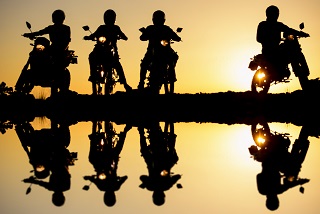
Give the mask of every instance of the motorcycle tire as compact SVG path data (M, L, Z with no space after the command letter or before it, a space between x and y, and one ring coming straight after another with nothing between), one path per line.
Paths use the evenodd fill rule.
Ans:
M263 94L267 94L269 90L271 83L270 78L269 80L267 73L266 75L265 69L259 68L255 73L252 79L251 87L251 91L255 93Z
M270 129L268 123L265 121L259 121L261 122L256 122L252 124L251 129L252 136L255 143L259 148L262 148L267 146L269 137L270 135ZM266 140L264 142L260 142L259 139L262 138Z

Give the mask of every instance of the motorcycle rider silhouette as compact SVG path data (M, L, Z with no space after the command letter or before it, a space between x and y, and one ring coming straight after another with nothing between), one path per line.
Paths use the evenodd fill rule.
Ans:
M146 162L148 171L148 175L141 175L140 177L141 183L139 187L148 189L148 190L153 192L152 198L155 205L160 206L165 203L165 194L164 192L168 190L181 178L181 174L173 174L170 169L177 163L178 157L175 148L176 135L174 134L174 130L173 123L166 123L164 133L162 130L159 122L152 122L144 127L141 125L138 126L138 129L140 137L140 148L141 154ZM148 137L145 136L144 128L146 128L148 132ZM181 188L180 183L176 187ZM148 146L147 139L150 141ZM170 128L170 131L167 129Z
M31 191L31 185L35 184L45 188L50 191L53 191L52 198L52 203L57 206L61 206L64 204L65 200L64 192L70 189L71 183L71 176L69 170L69 166L74 164L74 162L77 158L77 153L71 152L67 149L70 143L70 133L68 124L63 123L59 124L52 122L51 125L51 129L34 130L30 124L30 123L17 124L16 131L24 149L28 154L30 162L34 168L34 176L30 176L29 178L23 179L23 182L31 184L27 190L28 195ZM43 180L43 179L49 176L49 181L47 182Z
M168 70L168 74L161 74L166 71L162 71L156 73L152 74L150 70L149 83L152 91L158 92L163 84L168 82L170 85L170 89L165 89L172 93L174 92L174 82L176 82L176 77L175 68L178 58L179 58L176 52L172 49L170 44L171 40L179 42L181 39L169 26L165 25L165 14L162 10L158 10L153 13L152 22L153 20L153 25L150 25L145 28L139 28L142 33L140 37L140 41L149 41L146 53L140 64L140 79L138 89L142 90L144 87L144 82L146 78L147 72L150 69L151 63L155 63L157 61L162 61L165 63L160 63L170 66L164 70ZM180 32L182 29L181 27L178 31ZM155 66L159 66L158 64Z
M311 125L307 124L302 127L298 138L294 143L290 152L289 153L290 140L286 134L275 133L271 133L267 123L262 123L263 128L259 129L256 123L252 127L252 132L256 145L249 148L249 151L255 160L262 163L262 171L257 176L257 185L259 193L266 196L266 207L270 210L276 210L279 206L279 200L278 195L293 187L307 183L310 179L299 178L298 176L301 170L302 164L306 156L309 146L309 142L308 137L313 135ZM301 194L304 192L304 188L301 185L300 190Z
M110 50L104 50L111 47L108 45L96 45L92 52L89 54L90 74L89 81L93 82L93 94L96 94L96 87L94 83L97 81L97 68L101 63L105 68L109 67L108 64L111 64L112 67L116 69L116 71L119 76L119 80L120 84L123 84L126 91L130 91L133 89L128 84L126 80L123 68L119 60L119 57L117 44L117 40L123 39L124 41L128 40L127 36L123 33L118 25L115 25L116 19L116 15L115 11L109 9L104 12L104 25L100 25L95 32L88 36L84 36L84 40L93 40L100 37L103 37L107 40L103 43L107 44L111 43L112 49L113 47L114 56L111 56L113 62L107 61L109 57L105 54L110 54ZM110 72L105 75L112 75ZM106 73L107 69L104 69Z
M260 22L257 28L256 41L262 44L262 55L259 55L259 59L256 60L260 61L265 62L267 68L273 80L281 80L290 76L290 71L287 66L290 62L295 74L299 79L302 89L306 89L308 81L309 71L307 64L300 49L300 55L295 57L289 55L293 52L287 48L291 47L285 43L280 43L282 39L282 32L285 39L289 40L293 40L293 38L288 38L289 34L293 37L309 37L309 34L291 28L281 22L278 22L279 12L279 8L271 4L266 10L266 20ZM303 60L304 66L302 70L300 66L296 66L295 63L302 63ZM297 59L302 62L296 62ZM248 66L251 68L252 64ZM300 45L297 46L300 48Z
M24 33L23 36L33 40L36 37L41 35L48 34L51 44L48 43L44 37L38 37L35 41L35 45L40 44L45 44L45 51L48 47L47 53L43 55L43 59L38 59L39 68L33 68L41 70L41 72L46 73L46 78L53 79L52 92L54 93L60 89L60 92L64 93L69 92L70 80L70 73L67 68L70 63L77 63L76 56L73 55L74 51L68 50L71 39L71 31L68 25L63 24L65 19L65 14L62 10L58 9L52 13L52 19L53 25L48 26L43 29L36 32ZM17 82L15 88L18 92L22 91L23 85L28 77L22 73ZM34 51L30 53L31 60L33 55L37 55ZM24 71L27 67L31 62L28 61L23 70ZM31 25L28 22L27 24L30 30Z
M131 129L131 125L126 125L123 131L118 134L114 130L112 122L105 121L105 132L102 131L102 121L93 121L92 132L89 136L90 142L90 146L89 161L93 166L96 172L95 175L88 176L84 176L84 180L89 180L90 182L95 184L100 191L104 191L104 201L105 205L111 207L116 203L116 197L115 192L119 190L123 183L127 180L128 176L118 176L117 173L119 157L123 147L125 140L127 132ZM83 187L84 191L89 189L89 185Z

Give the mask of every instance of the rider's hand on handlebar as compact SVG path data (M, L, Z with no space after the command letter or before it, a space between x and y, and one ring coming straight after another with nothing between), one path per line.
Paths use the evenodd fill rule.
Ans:
M34 37L33 33L25 33L21 36L27 37L25 38L33 39Z
M86 40L90 40L92 39L88 36L84 36L83 39Z
M311 36L307 33L301 31L300 33L300 37L309 37Z

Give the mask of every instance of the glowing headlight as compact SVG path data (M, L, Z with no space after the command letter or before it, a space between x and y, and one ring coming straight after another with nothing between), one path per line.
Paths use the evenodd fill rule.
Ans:
M98 39L100 43L104 43L106 41L106 37L99 37Z
M42 165L37 165L35 170L38 172L41 172L45 170L45 167Z
M294 36L292 35L290 35L286 38L291 41L292 40L294 40Z
M166 40L161 40L161 45L166 46L170 43Z
M160 174L162 175L160 176L167 176L168 175L168 171L166 170L162 170Z
M36 46L36 50L39 51L43 51L45 48L46 47L40 44L37 44Z
M100 173L98 177L100 180L105 180L106 178L106 177L105 173Z

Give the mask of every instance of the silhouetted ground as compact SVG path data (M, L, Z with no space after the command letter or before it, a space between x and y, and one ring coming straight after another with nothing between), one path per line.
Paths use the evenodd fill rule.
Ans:
M16 94L0 96L0 121L11 120L31 120L35 117L45 116L49 118L54 118L58 120L68 120L76 122L82 121L103 120L117 121L120 123L126 123L130 122L134 123L145 120L171 121L174 122L209 122L229 124L234 124L238 123L251 124L255 118L264 117L270 122L281 122L299 124L306 122L316 122L320 119L319 110L319 94L320 90L313 90L311 94L298 90L291 93L269 94L263 96L255 94L249 91L243 92L231 92L184 94L162 95L151 95L134 92L129 93L119 92L113 95L101 96L84 95L80 94L76 95L50 97L45 100L41 100L35 99L32 95L24 96Z

